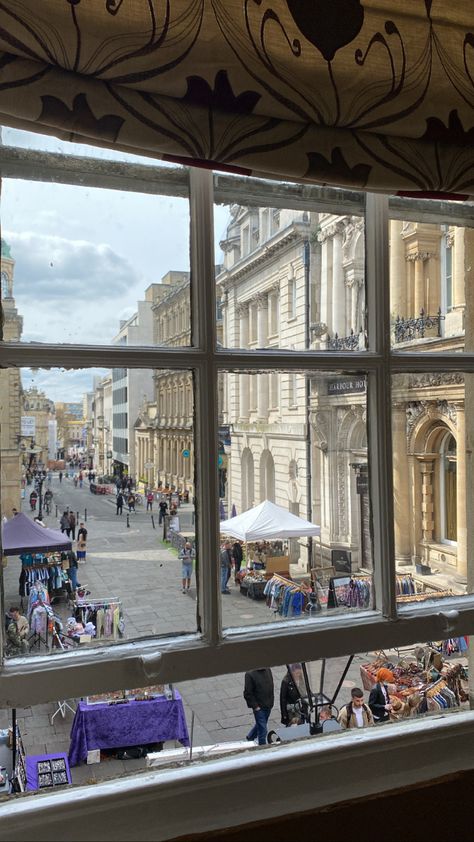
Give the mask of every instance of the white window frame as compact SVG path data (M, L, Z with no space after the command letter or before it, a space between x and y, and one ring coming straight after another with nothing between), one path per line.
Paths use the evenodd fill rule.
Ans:
M474 633L474 596L452 597L440 604L396 607L392 496L390 375L415 371L474 371L474 354L398 352L390 348L390 320L388 242L389 198L368 193L365 200L367 286L369 351L349 352L219 349L216 342L215 285L207 281L214 276L213 202L240 201L246 205L281 207L360 214L363 196L352 191L311 188L306 185L282 185L279 194L274 183L217 174L202 169L189 171L192 289L192 348L125 347L0 344L0 365L77 368L91 366L192 370L195 384L195 421L194 432L201 569L199 600L202 633L125 642L109 648L38 657L30 660L13 659L1 665L0 706L21 707L123 687L200 678L300 660L314 660L315 652L331 657L450 636ZM372 506L376 610L347 615L319 618L292 625L282 621L248 628L222 629L219 587L219 561L217 378L218 370L368 373L368 442ZM384 789L472 766L474 739L471 714L465 713L444 720L410 722L403 728L357 735L358 740L316 741L259 753L257 757L221 760L186 769L147 775L137 800L135 779L105 783L83 790L89 810L96 810L104 828L133 821L136 834L149 839L150 816L161 817L159 830L153 827L154 839L192 830L234 825L243 821L241 810L228 811L235 797L235 781L252 768L251 796L246 799L245 821L306 809L379 790L378 760L360 776L361 753L384 759ZM0 171L3 177L43 180L160 194L187 196L187 172L137 165L121 165L88 159L0 147ZM69 792L4 805L0 827L25 831L30 824L62 822L79 810ZM441 222L437 205L391 198L390 215L399 218ZM453 205L450 223L473 225L469 208ZM212 812L208 800L191 796L218 779L221 795L212 798ZM187 818L182 814L183 792L196 806ZM390 746L390 771L385 761ZM411 762L407 766L407 735ZM450 747L460 750L455 759Z

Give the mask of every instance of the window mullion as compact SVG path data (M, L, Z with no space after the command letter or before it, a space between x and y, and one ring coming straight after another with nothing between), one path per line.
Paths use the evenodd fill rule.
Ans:
M368 193L366 208L366 274L368 309L368 327L370 347L380 358L380 366L369 375L368 390L368 451L370 455L370 481L372 508L375 591L376 604L386 618L397 619L395 580L395 564L393 520L393 482L392 459L390 358L390 299L388 221L388 198Z
M203 361L195 370L195 431L198 569L200 625L205 639L210 643L217 643L221 633L221 608L218 590L218 566L217 551L219 536L218 495L218 477L217 374L214 367L214 360L217 342L216 305L213 228L213 194L212 173L206 170L190 169L191 267L191 289L192 335L193 346L200 348L203 353Z

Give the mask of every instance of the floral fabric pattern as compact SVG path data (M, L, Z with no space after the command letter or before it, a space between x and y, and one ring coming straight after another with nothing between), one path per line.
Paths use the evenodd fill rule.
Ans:
M221 0L0 0L0 119L3 124L184 163L211 166L254 175L275 176L374 190L458 194L463 197L474 195L474 19L471 0L449 4L438 0Z

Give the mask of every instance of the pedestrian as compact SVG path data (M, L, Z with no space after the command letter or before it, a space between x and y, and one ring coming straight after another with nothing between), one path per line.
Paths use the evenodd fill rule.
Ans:
M61 470L59 473L59 482L62 483L63 473Z
M146 496L147 504L146 510L148 511L152 511L153 506L154 496L153 492L149 489Z
M234 564L234 578L236 585L238 582L237 575L240 571L243 559L243 553L242 544L239 540L233 543L232 552L232 556Z
M88 530L85 527L84 522L80 522L80 527L78 531L77 537L78 541L80 537L83 536L84 540L87 541Z
M392 683L395 681L393 673L388 668L381 668L377 671L376 678L376 683L370 692L368 704L373 716L375 722L381 722L388 721L392 707L391 701L388 690L387 682Z
M245 739L249 741L254 741L257 737L259 745L265 745L267 738L267 724L274 702L274 687L271 669L267 668L259 668L245 673L244 698L248 707L252 709L255 720L255 724Z
M134 512L135 512L135 498L133 494L129 492L127 503L128 503L129 513Z
M67 569L67 572L72 592L72 599L75 599L77 588L81 586L77 579L78 563L76 553L72 550L61 553L61 559L63 563L63 569Z
M159 504L159 524L161 524L164 518L167 513L168 508L168 504L166 500L162 499Z
M77 559L79 563L85 563L86 559L86 542L87 530L82 530L78 533L77 544Z
M220 553L221 577L221 594L230 594L230 591L227 586L231 573L232 566L231 543L229 540L225 541Z
M120 491L117 495L116 500L116 515L122 515L123 503L124 502L122 493Z
M78 485L78 479L77 475L74 475L73 478L73 482L76 489Z
M27 653L29 649L28 642L29 633L30 631L28 621L25 616L21 615L18 606L11 606L6 621L7 626L6 631L6 640L5 651L7 655L18 655Z
M76 517L73 511L72 510L69 514L70 536L74 541L76 536L76 534L75 536L76 530Z
M351 701L346 705L341 708L337 720L344 729L352 729L373 726L374 722L371 710L364 702L364 696L363 691L356 687L351 690Z
M70 526L69 515L67 511L64 511L63 514L60 519L60 526L61 532L66 534L69 538L70 534Z
M332 714L330 706L323 706L319 711L319 720L320 732L324 734L325 733L336 732L342 730L342 726Z
M302 698L301 690L304 686L304 681L303 672L300 664L292 664L281 682L280 693L280 701L281 723L287 727L291 724L294 724L296 719L296 724L302 724L305 720L305 715L308 710L308 705Z
M193 561L195 557L195 552L190 542L186 542L183 548L180 552L179 557L182 562L182 593L185 594L190 588L191 580L193 569Z
M30 500L30 506L31 510L35 510L36 508L37 501L38 497L36 490L33 490L30 495L29 502Z

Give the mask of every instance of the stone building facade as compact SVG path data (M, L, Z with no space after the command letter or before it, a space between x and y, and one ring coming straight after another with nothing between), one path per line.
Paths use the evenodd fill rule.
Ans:
M190 371L160 370L153 371L153 397L142 401L135 424L135 457L137 468L137 477L143 489L147 487L188 492L191 497L194 493L193 395L192 376ZM172 271L168 272L156 286L157 290L152 310L153 316L153 341L155 345L186 346L190 344L190 285L189 272Z
M315 222L307 212L249 207L235 205L230 208L230 219L221 245L224 255L223 269L217 277L218 293L223 308L223 347L247 349L275 348L296 349L305 347L309 330L309 307L311 292L311 239L315 233ZM311 517L308 466L308 379L297 373L259 372L226 375L223 393L224 424L229 426L231 447L228 459L228 506L240 513L268 499L305 518ZM293 561L301 554L296 541L291 551Z
M20 373L18 369L11 368L0 370L0 437L2 498L1 507L3 516L11 517L13 507L20 510L21 461L21 434L22 394ZM16 342L21 339L23 320L17 310L13 293L15 263L8 243L2 238L1 243L1 259L0 270L1 286L2 330L3 340Z

